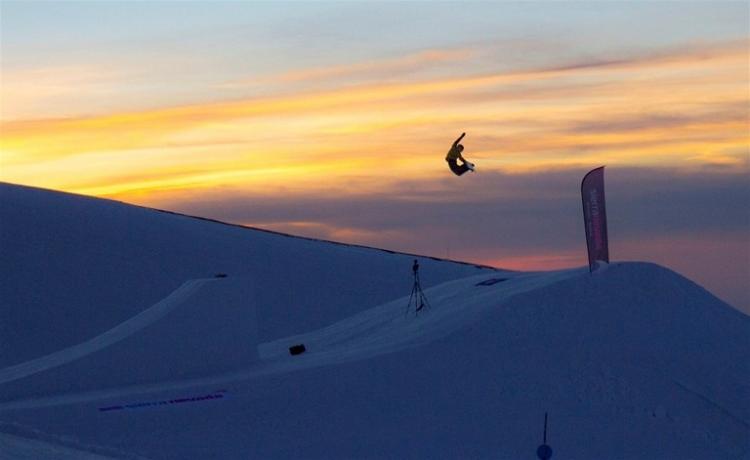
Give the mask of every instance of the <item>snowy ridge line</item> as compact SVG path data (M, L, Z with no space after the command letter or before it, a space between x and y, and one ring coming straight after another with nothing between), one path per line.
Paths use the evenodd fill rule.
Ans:
M476 286L477 282L488 278L488 273L455 280L424 290L431 303L431 309L416 318L404 315L408 296L391 301L314 331L257 345L262 362L247 369L211 376L167 382L133 385L76 393L61 394L31 399L22 399L0 403L0 411L33 408L89 402L106 399L122 399L133 395L223 385L255 378L368 359L380 355L393 353L410 347L421 346L442 338L479 320L483 314L500 307L516 296L575 277L589 274L587 268L525 274L491 286ZM299 357L289 357L287 346L300 340L309 345L308 351ZM468 293L472 293L470 302L457 300Z
M514 270L503 269L487 265L436 257L396 251L392 250L353 243L346 243L318 238L295 235L278 231L232 223L210 218L202 217L171 211L131 204L117 201L118 203L167 214L199 220L238 228L246 230L262 232L279 236L284 237L348 247L364 249L383 252L396 255L403 255L418 258L471 266L481 269L486 269L500 271L514 272Z
M50 192L58 194L80 197L91 200L104 201L126 206L136 208L182 217L229 226L251 231L257 231L284 237L348 247L364 249L383 252L391 254L402 255L413 257L476 267L476 268L503 271L514 272L514 270L508 270L486 265L443 258L402 252L381 248L352 243L346 243L318 238L295 235L278 231L232 223L210 218L195 216L183 213L144 206L113 199L99 197L66 191L57 190L40 187L9 183L0 180L0 184Z
M12 381L71 362L116 343L126 338L162 318L189 298L206 283L215 281L214 278L190 280L186 282L162 300L133 317L105 332L87 341L39 358L5 368L0 371L0 384Z

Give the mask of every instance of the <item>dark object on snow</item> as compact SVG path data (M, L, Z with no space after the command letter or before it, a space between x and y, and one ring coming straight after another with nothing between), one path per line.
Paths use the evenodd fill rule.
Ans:
M430 306L422 290L419 279L419 263L415 258L412 268L414 278L414 282L406 312L406 316L408 315L413 303L416 316L421 310Z
M301 354L306 351L306 348L304 344L298 344L290 347L289 346L289 351L291 355L297 355Z
M537 456L542 460L549 460L552 456L552 448L545 444L541 445L540 445L537 451Z
M537 451L537 455L540 460L549 460L552 456L553 452L551 447L547 443L547 425L548 415L545 411L544 433L543 438L543 444L538 447Z
M507 280L507 278L491 278L478 283L474 286L490 286Z
M226 278L228 275L224 273L218 273L213 276L216 278Z

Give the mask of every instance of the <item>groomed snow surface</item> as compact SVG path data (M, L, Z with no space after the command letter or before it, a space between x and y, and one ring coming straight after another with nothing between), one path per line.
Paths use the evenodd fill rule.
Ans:
M585 267L559 271L522 273L260 231L108 201L0 183L0 459L438 459L533 459L541 441L545 411L549 416L548 440L556 459L750 459L750 319L677 273L649 263L614 263L591 275ZM416 257L429 306L418 313L407 307L413 281L411 267ZM306 352L292 357L288 347L304 343Z

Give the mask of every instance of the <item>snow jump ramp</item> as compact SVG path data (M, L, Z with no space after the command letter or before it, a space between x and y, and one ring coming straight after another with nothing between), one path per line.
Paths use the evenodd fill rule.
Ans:
M249 278L230 278L192 280L185 283L168 296L136 316L85 342L36 359L0 370L0 402L63 394L197 378L233 371L247 366L258 359L258 336L254 291Z

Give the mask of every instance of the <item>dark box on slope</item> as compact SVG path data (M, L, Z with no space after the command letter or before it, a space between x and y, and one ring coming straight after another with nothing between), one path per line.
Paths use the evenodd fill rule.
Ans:
M291 355L298 355L306 351L306 348L304 344L299 344L289 347L289 351Z

